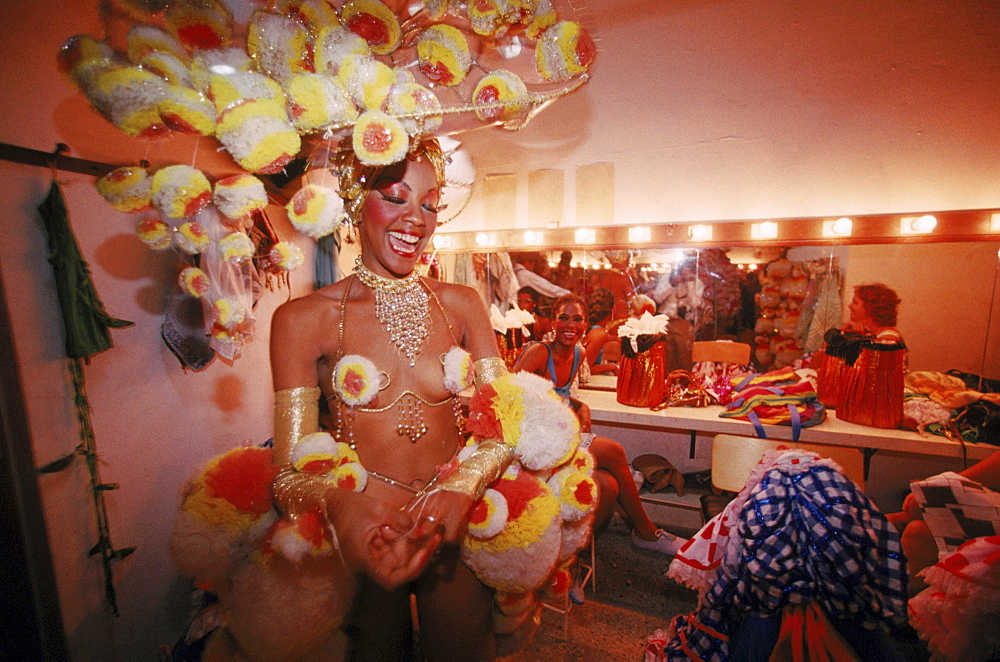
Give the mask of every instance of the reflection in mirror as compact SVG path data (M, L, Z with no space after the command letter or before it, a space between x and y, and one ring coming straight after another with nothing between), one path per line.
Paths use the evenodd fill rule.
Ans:
M794 363L802 354L820 348L824 331L848 320L847 306L857 285L880 282L895 290L900 299L898 326L909 348L909 370L955 370L1000 378L1000 309L997 275L1000 270L1000 241L816 246L606 250L555 249L538 252L448 254L448 279L475 285L487 300L503 310L516 299L526 271L537 287L537 314L545 317L552 300L565 288L589 299L596 287L608 287L624 276L632 295L643 294L654 300L658 314L685 317L694 327L696 340L731 339L751 344L755 368L766 370ZM628 315L628 300L615 304L615 321Z

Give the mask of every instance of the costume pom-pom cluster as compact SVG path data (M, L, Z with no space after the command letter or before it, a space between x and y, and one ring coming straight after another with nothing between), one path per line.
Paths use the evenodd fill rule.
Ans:
M358 492L363 491L367 483L367 473L361 464L356 452L346 444L335 440L328 432L318 432L303 437L294 444L291 453L291 463L294 468L302 473L320 476L339 488Z

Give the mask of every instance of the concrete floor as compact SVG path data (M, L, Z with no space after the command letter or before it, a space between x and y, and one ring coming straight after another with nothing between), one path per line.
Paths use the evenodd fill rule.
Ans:
M564 637L563 616L543 609L542 623L531 642L515 655L502 659L514 662L642 662L648 637L659 628L666 628L675 614L692 612L697 606L696 593L664 576L673 558L631 546L628 526L615 516L608 527L596 537L597 577L596 591L587 586L585 605L573 607L569 615L568 635ZM902 657L909 662L927 662L929 655L925 645L912 630L898 633L895 642ZM692 535L696 531L667 526L672 532L681 535Z
M532 642L516 655L503 659L515 662L584 661L602 662L635 660L641 662L648 637L658 628L665 628L674 614L691 612L696 607L696 593L664 576L673 557L632 547L628 526L616 516L596 540L597 574L597 591L587 585L585 605L572 607L569 617L568 637L563 638L563 616L544 609L542 622ZM674 533L686 535L694 532L675 528Z

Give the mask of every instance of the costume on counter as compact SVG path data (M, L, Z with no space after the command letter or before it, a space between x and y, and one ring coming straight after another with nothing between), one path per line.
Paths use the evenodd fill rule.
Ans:
M752 617L775 617L789 606L816 604L833 624L848 622L872 630L905 623L907 580L898 534L876 507L830 460L821 459L815 454L791 449L766 453L736 498L682 547L670 567L669 576L699 591L699 609L673 618L664 643L651 659L687 659L724 660L729 658L731 638L740 623Z
M841 420L879 428L897 428L903 420L903 404L904 376L906 369L906 347L899 332L894 329L885 329L874 337L861 343L861 351L854 363L846 369L842 377L837 416Z
M867 337L859 333L843 331L837 328L829 328L824 337L824 346L819 358L819 366L817 370L817 391L819 398L827 407L834 408L839 405L846 374L857 359L862 349L861 343Z

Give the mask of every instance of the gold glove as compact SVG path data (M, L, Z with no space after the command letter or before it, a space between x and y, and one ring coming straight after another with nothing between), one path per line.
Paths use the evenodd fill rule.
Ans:
M488 486L501 476L514 457L513 448L500 441L489 439L481 443L476 451L471 456L461 463L456 471L443 480L437 487L441 490L461 493L467 495L476 501L480 499Z
M317 387L294 387L275 392L273 455L273 464L282 465L289 463L292 445L303 436L319 431L319 415L318 404L321 390Z

